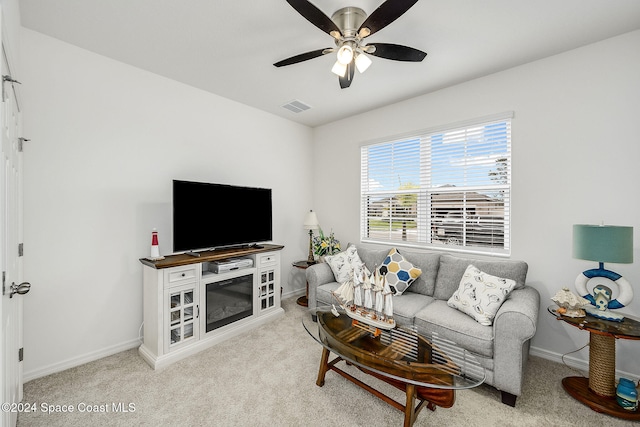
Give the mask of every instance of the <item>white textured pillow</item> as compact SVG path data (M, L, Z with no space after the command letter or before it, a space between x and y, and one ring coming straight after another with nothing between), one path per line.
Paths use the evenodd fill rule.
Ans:
M461 280L458 288L447 302L448 306L455 308L464 313L472 317L479 323L487 326L492 325L494 317L508 294L512 291L516 284L515 280L509 279L505 279L490 275L480 270L473 265L469 265L466 270Z
M337 282L342 283L349 280L351 272L353 271L355 276L360 277L364 268L364 264L361 260L354 245L350 245L346 250L337 254L329 256L325 256L325 259L331 268Z

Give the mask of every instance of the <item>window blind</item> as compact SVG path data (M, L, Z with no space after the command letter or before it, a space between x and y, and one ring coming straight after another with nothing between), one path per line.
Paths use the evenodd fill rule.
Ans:
M501 254L509 254L510 244L511 131L511 115L419 133L399 138L361 146L361 240L368 241Z

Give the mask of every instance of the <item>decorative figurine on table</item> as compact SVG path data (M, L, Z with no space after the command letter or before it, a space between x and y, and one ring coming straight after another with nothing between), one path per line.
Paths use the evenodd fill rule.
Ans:
M630 411L635 411L638 407L638 398L637 391L634 384L631 380L624 378L620 378L616 391L616 399L618 404L623 408Z
M587 299L583 298L573 293L566 287L559 291L551 299L560 307L555 311L559 314L570 317L585 317L586 315L585 310L582 308L590 302Z
M369 277L369 272L365 265L361 278L355 276L352 271L348 280L340 285L336 290L331 293L338 303L344 310L347 315L353 319L353 325L357 326L358 322L371 326L376 329L374 335L378 336L381 329L388 330L393 329L396 325L393 315L393 307L392 292L386 281L385 275L381 274L378 267L374 268L374 272ZM338 316L338 312L334 305L332 311L334 315Z
M620 276L615 282L618 285L620 294L618 299L612 299L613 293L610 287L603 284L597 284L593 289L593 294L589 294L586 288L586 275L584 279L579 276L576 280L576 288L579 292L584 293L584 298L588 299L591 305L585 306L584 308L588 314L594 317L619 322L623 321L624 316L611 310L612 309L622 308L630 302L633 295L633 292L628 282ZM598 278L603 276L594 276ZM609 270L602 270L606 272Z
M164 259L164 257L160 255L159 249L158 238L158 233L156 228L153 228L152 233L152 240L150 257L148 259L152 261L155 261Z
M594 299L596 308L601 311L604 311L608 309L608 305L611 300L612 296L612 292L610 288L604 285L597 285L593 290Z

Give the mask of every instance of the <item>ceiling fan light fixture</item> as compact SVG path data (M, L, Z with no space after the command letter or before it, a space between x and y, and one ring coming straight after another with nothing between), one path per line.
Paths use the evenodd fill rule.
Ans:
M360 73L364 73L372 63L371 59L367 57L364 53L360 53L356 56L355 63L356 67Z
M353 60L354 53L353 49L350 45L346 44L342 45L344 46L341 46L337 53L337 61L342 64L346 66L348 64Z
M336 62L332 68L332 72L340 77L344 77L346 73L347 67L347 65L345 64L340 63L340 61L336 61Z
M308 0L286 0L299 14L319 29L333 38L335 47L315 50L297 55L272 64L277 67L294 64L335 52L337 56L336 61L332 68L332 72L339 76L339 82L341 90L350 87L356 69L361 73L367 70L372 61L369 55L397 61L414 62L420 62L426 57L426 53L412 47L390 43L374 43L367 45L365 39L371 35L378 32L396 20L411 8L419 0L385 0L369 16L364 10L357 7L344 7L338 10L330 17L325 14Z

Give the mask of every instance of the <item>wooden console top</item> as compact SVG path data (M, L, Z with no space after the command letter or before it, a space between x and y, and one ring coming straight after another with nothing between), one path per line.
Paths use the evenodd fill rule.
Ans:
M162 260L153 261L147 258L141 258L140 261L143 264L156 269L161 269L204 262L221 260L224 259L244 256L252 254L282 250L285 246L281 245L265 244L260 248L253 247L237 248L229 248L197 252L200 256L198 257L185 254L168 255Z

